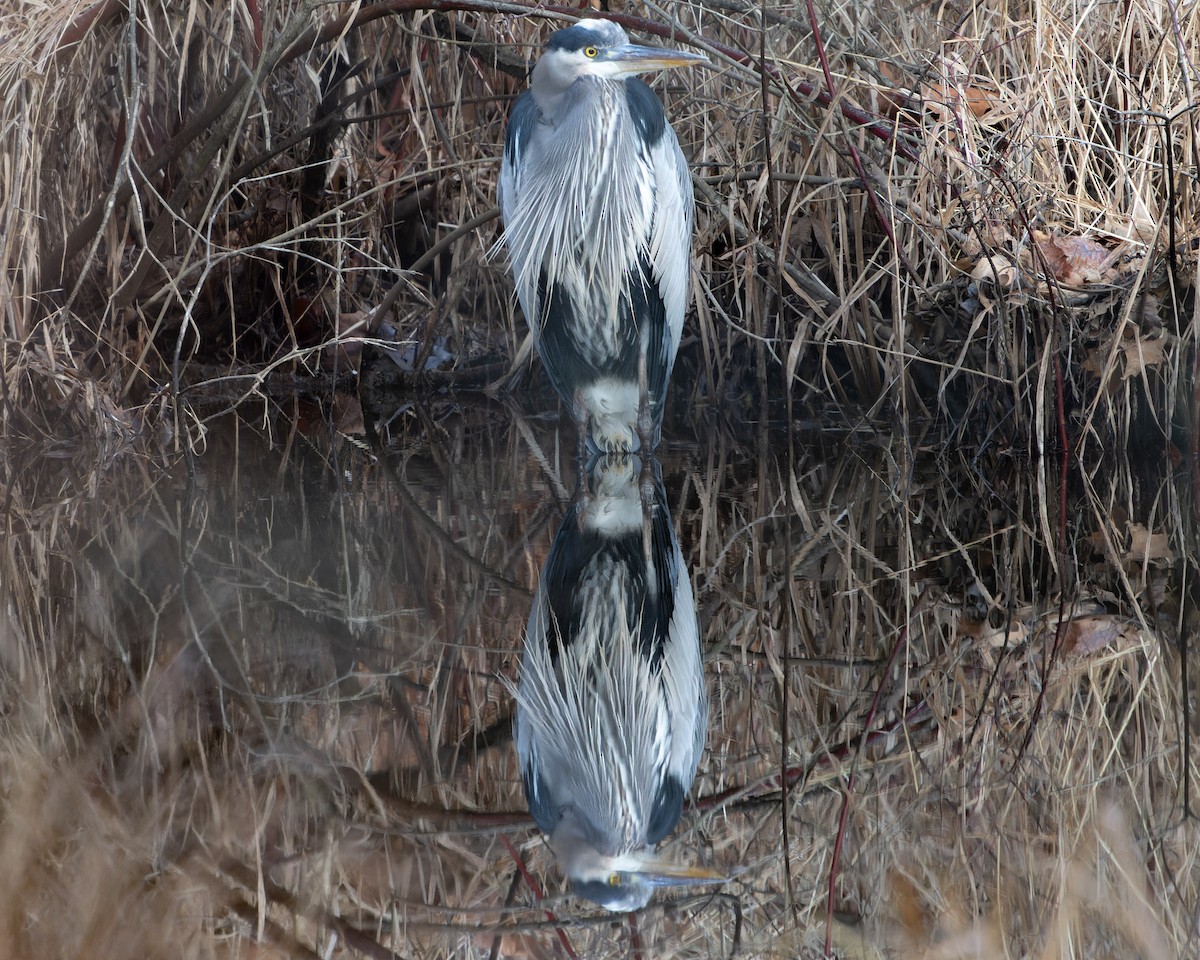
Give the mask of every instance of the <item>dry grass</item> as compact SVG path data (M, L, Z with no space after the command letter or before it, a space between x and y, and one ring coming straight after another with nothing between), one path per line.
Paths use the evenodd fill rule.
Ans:
M1193 72L1200 18L1189 5L1078 6L1059 0L1015 6L819 5L814 14L829 71L821 69L804 6L759 8L734 2L625 10L646 31L669 28L709 50L715 66L658 81L695 170L699 205L695 302L679 370L694 412L715 409L739 419L766 397L879 417L938 418L957 428L1002 428L1000 439L1027 449L1052 436L1056 380L1062 383L1072 439L1126 437L1133 407L1154 409L1160 432L1187 421L1184 353L1197 336L1191 310L1197 230ZM135 5L133 21L114 3L9 6L0 61L5 131L2 267L6 434L76 431L122 438L158 415L162 386L197 379L177 366L193 357L243 369L283 363L290 370L357 363L357 346L337 352L334 341L357 335L394 286L385 321L424 352L443 335L460 373L526 355L504 263L486 258L498 232L492 213L503 121L547 20L473 0L372 8L253 3L231 8Z
M1194 627L1194 525L1173 506L1173 482L1115 473L1080 496L1068 524L1072 556L1054 556L1040 532L1037 482L1012 476L988 497L962 495L977 469L966 455L905 461L910 445L883 440L752 455L725 442L669 450L664 472L697 588L714 714L693 803L669 849L737 872L719 893L652 905L632 926L573 902L526 814L507 728L512 698L500 679L514 669L531 589L555 527L572 450L548 424L523 422L491 407L410 412L411 432L385 465L302 408L208 420L193 482L126 457L98 467L87 449L72 459L23 459L12 481L3 567L9 612L3 628L2 844L7 884L0 953L12 956L566 956L558 933L513 865L519 851L578 956L818 957L827 934L842 955L869 957L1188 957L1194 950L1200 835L1180 804L1186 767L1179 639ZM339 423L354 432L357 412L348 407Z

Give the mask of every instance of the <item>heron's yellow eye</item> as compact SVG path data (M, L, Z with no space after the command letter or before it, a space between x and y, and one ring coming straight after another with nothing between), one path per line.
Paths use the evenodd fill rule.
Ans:
M621 883L621 878L620 874L614 872L609 876L608 881L609 885L614 886L619 886Z
M584 55L589 58L594 58L598 56L598 52L597 48L593 46L589 46L584 49Z

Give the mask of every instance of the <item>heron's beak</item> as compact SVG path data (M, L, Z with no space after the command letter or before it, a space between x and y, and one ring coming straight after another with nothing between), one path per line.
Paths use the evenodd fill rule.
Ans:
M711 63L706 56L673 49L654 48L631 44L623 44L609 49L605 58L616 67L618 73L631 75L647 72L652 70Z
M725 874L707 867L685 865L654 856L642 856L636 870L637 875L642 881L655 886L691 886L725 882L730 878Z

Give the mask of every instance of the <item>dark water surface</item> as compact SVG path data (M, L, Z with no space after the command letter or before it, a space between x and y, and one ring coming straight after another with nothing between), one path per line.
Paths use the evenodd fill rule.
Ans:
M932 942L947 956L1019 956L1065 937L1090 956L1182 956L1195 949L1200 831L1183 813L1190 679L1181 671L1180 638L1194 627L1195 532L1170 463L1073 471L1060 515L1057 461L983 455L912 434L832 429L821 436L664 445L660 458L668 505L695 592L710 710L706 747L680 823L661 852L730 875L727 884L665 891L628 919L573 897L527 810L511 730L524 631L539 573L576 487L574 435L494 405L407 409L394 419L385 456L367 442L356 403L342 402L329 420L313 408L244 410L203 421L194 456L122 452L103 461L78 448L9 455L3 576L4 790L8 954L35 956L819 956L826 938L854 955L917 955Z

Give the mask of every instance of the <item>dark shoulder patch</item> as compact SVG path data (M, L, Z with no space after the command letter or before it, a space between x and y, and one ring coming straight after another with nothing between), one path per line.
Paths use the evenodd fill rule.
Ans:
M681 817L684 793L682 784L672 775L666 773L662 784L656 794L647 827L647 844L656 844L671 833Z
M675 609L675 581L681 575L686 576L687 572L675 569L674 537L664 492L659 475L651 520L651 540L650 561L648 565L640 534L630 538L627 546L630 566L641 573L640 591L628 598L627 605L641 614L629 623L638 639L638 650L655 672L661 671L667 645L680 642L680 638L671 634L671 624Z
M540 777L534 769L535 763L530 763L522 772L523 785L530 813L539 828L545 835L551 836L560 818L560 812L552 800L548 786Z
M540 119L541 114L536 101L531 92L527 91L517 101L510 115L506 129L505 140L505 159L512 163L519 148L528 141L529 135Z
M648 145L654 145L662 138L666 124L665 111L659 98L645 82L635 77L625 80L627 104L630 114L638 128L639 135Z

